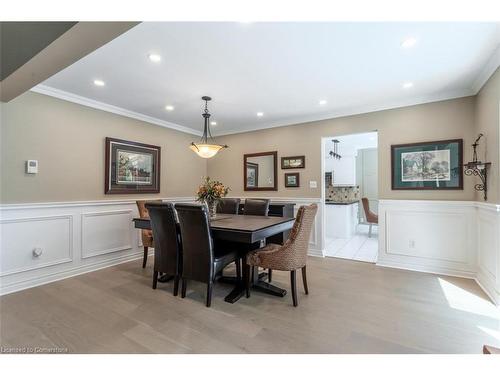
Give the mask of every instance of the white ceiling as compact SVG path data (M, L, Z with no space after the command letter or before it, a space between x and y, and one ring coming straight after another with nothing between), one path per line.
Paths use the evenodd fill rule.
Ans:
M226 134L339 116L475 94L483 82L498 64L500 37L500 23L192 23L144 22L44 82L38 91L191 132L202 130L202 95L213 96L209 108L218 124L214 129L214 134ZM408 37L416 37L417 43L413 48L403 49L400 44ZM148 59L150 53L161 54L162 60L157 64ZM105 80L105 86L99 88L93 84L94 79ZM402 84L408 81L415 83L411 89L403 89ZM175 106L175 111L164 110L167 104ZM321 99L329 101L326 105L318 105ZM257 118L256 112L264 112L264 117ZM484 68L490 69L485 77Z

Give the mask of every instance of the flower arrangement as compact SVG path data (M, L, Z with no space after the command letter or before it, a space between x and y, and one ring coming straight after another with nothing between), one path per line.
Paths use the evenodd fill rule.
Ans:
M202 202L207 204L210 212L210 216L215 216L216 207L221 198L225 197L228 193L230 189L226 187L219 181L215 181L210 179L210 177L206 177L203 183L199 187L196 193L197 198L195 199L199 202Z

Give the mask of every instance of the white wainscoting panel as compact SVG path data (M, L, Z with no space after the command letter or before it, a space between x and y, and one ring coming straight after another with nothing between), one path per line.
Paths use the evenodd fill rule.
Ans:
M377 264L381 265L474 278L476 270L477 253L475 223L476 209L473 202L413 201L393 201L381 200L379 204L379 254Z
M73 241L72 234L72 215L66 215L64 216L52 216L9 219L0 221L2 237L2 250L0 256L0 265L1 269L0 276L4 276L50 266L63 263L72 262L72 256ZM39 253L34 254L35 248Z
M478 265L477 276L476 280L496 304L500 306L500 206L482 204L478 204L477 225Z
M1 219L0 224L1 232L0 251L1 257L0 294L9 293L132 260L142 258L143 252L141 247L140 230L134 228L132 218L138 216L135 200L105 200L103 201L4 205L0 207ZM193 202L193 197L183 197L179 198L166 198L165 201L180 202ZM40 257L33 256L33 251L36 247L42 250Z
M86 213L82 213L81 226L82 249L81 258L88 258L113 252L132 249L133 217L133 210L119 210L117 211L109 211Z
M1 221L0 294L8 293L121 263L142 257L140 231L133 227L132 218L138 216L135 200L106 200L102 201L6 205L0 206ZM378 265L473 278L478 282L495 303L500 304L500 205L488 204L477 202L379 200L379 250ZM295 213L301 205L317 203L319 209L310 239L309 255L323 256L323 206L319 198L275 198L271 201L296 203ZM164 200L174 202L194 202L193 197L165 198ZM41 256L33 257L33 251L36 247L42 250Z

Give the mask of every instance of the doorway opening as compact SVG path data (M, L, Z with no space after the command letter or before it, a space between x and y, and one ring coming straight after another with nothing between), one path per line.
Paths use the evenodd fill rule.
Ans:
M374 132L352 134L333 137L323 137L322 142L322 165L324 188L322 193L323 199L323 210L324 256L375 263L378 255L378 133Z

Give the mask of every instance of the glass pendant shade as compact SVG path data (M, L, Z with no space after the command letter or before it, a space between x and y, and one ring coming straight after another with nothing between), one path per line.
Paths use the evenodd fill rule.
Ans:
M194 151L197 155L203 158L210 158L216 155L221 149L225 148L226 147L220 145L212 144L195 143L193 142L190 147L190 149Z
M210 113L208 111L208 102L212 99L206 95L201 98L205 101L205 109L202 115L204 119L204 130L203 135L200 142L192 142L189 148L193 151L199 156L203 158L210 158L214 156L222 149L229 147L226 145L220 145L216 144L211 134L210 129L209 121L210 117Z

